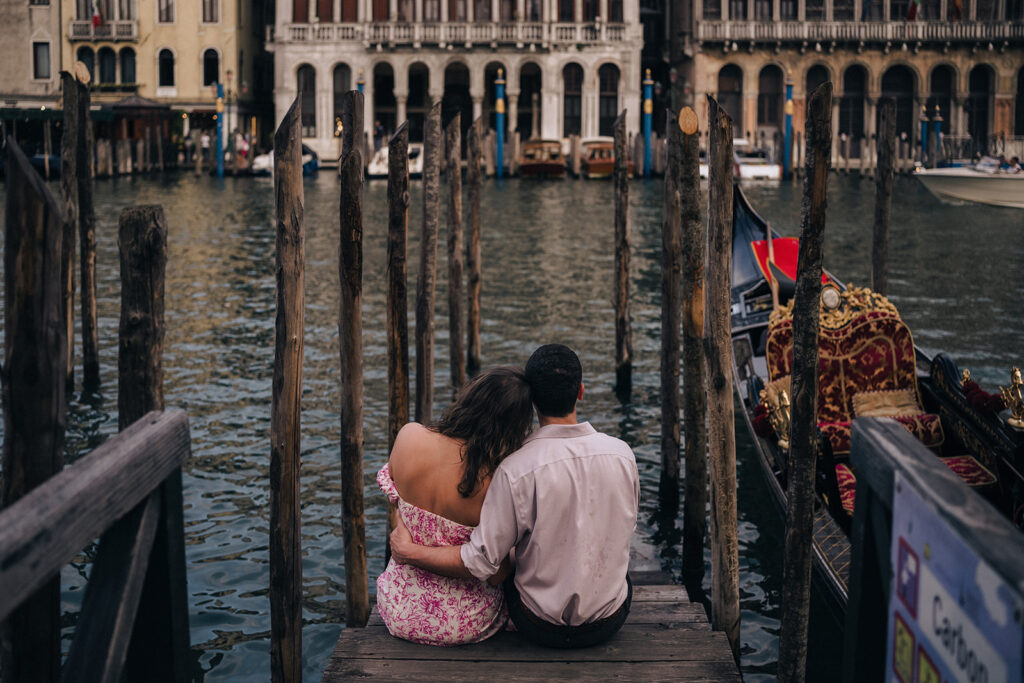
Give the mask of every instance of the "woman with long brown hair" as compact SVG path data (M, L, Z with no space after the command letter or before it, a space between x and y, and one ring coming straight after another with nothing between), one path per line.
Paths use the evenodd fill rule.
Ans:
M485 372L466 385L436 423L426 426L409 422L398 434L388 462L378 475L377 482L397 509L416 542L426 545L459 545L466 542L479 520L481 507L493 472L501 461L520 447L531 429L533 411L529 387L521 368L500 367ZM409 565L399 565L392 561L377 581L377 605L383 619L392 635L419 643L438 645L457 645L485 640L503 627L507 616L500 587L476 580L443 577Z

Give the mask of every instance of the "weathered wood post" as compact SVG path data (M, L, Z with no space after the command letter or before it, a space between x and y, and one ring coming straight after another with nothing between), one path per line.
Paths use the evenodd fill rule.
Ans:
M341 430L342 520L345 553L347 626L364 627L369 614L368 584L366 562L363 475L363 428L362 293L363 256L362 240L363 236L362 194L364 174L363 151L364 128L363 120L364 102L363 93L351 91L343 96L343 133L340 181L340 234L339 257L340 300L339 313L340 381L341 392L340 411Z
M119 330L118 381L118 428L123 430L149 412L164 408L162 355L164 339L164 298L168 230L161 206L141 206L122 210L119 222L119 238L121 281L121 310ZM150 561L140 599L125 666L126 680L141 680L152 676L154 670L165 672L168 679L184 683L190 676L188 608L184 546L183 502L181 472L177 471L165 480L161 487L160 515Z
M50 158L52 151L52 145L51 122L48 118L43 123L44 161L44 176L46 180L50 180Z
M83 358L83 385L87 390L97 388L100 382L100 370L99 366L96 291L96 236L95 231L96 219L94 205L93 153L94 143L93 127L90 118L90 93L87 81L79 80L77 101L79 130L77 150L76 176L78 190L79 258L82 348Z
M874 291L884 295L887 288L889 226L890 222L894 176L894 161L896 141L896 113L895 100L886 97L879 103L880 113L880 124L877 151L878 158L875 174L875 205L872 250L872 271L871 286Z
M415 335L416 339L416 397L415 420L428 425L432 419L434 360L434 319L437 247L440 206L440 179L442 150L441 135L441 103L440 98L431 108L425 120L424 133L424 165L422 183L422 193L423 203L416 308Z
M467 175L469 202L469 230L467 256L467 286L468 290L467 313L467 373L472 377L481 370L481 341L480 332L481 314L480 301L482 285L481 276L480 209L481 162L482 153L481 144L482 118L478 118L471 126L468 133Z
M665 171L662 225L661 284L661 362L660 369L661 391L661 463L659 485L659 498L661 512L678 512L680 480L680 332L682 252L680 184L681 186L683 133L672 115L668 116L668 163Z
M827 81L810 94L806 107L807 160L801 218L801 229L793 325L793 364L791 380L791 401L792 411L788 465L787 508L778 675L780 681L792 683L805 680L810 593L811 553L813 527L815 466L818 449L817 415L818 369L818 339L822 262L822 245L825 222L832 106L832 83Z
M78 89L74 75L62 70L61 75L64 125L62 139L61 163L62 169L61 182L63 214L62 247L62 295L66 335L66 385L68 391L73 391L74 385L73 341L74 337L74 258L78 220L78 201L77 162L79 130L78 109Z
M60 208L12 137L8 137L6 155L5 299L5 325L2 394L4 430L0 507L8 507L63 468L66 415L65 389L66 337L62 299L62 229ZM60 673L60 578L56 575L12 613L0 630L0 662L6 681L58 681Z
M709 164L709 204L707 276L707 363L708 431L711 493L712 627L725 632L738 660L740 617L739 607L736 478L736 460L734 422L730 301L733 213L733 166L732 121L714 98L708 96L710 137Z
M620 400L628 400L631 393L632 347L629 300L630 223L629 216L629 187L628 166L629 154L625 124L626 110L622 110L614 125L614 210L615 278L614 301L616 339L615 352L616 393Z
M705 231L701 213L699 162L699 141L698 119L694 110L686 106L680 114L679 125L683 134L681 149L680 175L677 187L681 211L683 260L682 347L683 422L685 445L685 486L682 563L684 580L691 585L700 585L705 572L703 557L707 512L707 399L704 385L706 366L703 342L705 312Z
M271 679L276 683L301 680L302 666L302 571L300 482L302 369L304 354L304 200L301 153L301 103L296 97L275 133L274 142L274 186L275 190L277 307L275 325L275 356L271 410L270 521Z
M462 223L461 170L461 141L460 114L457 113L445 129L446 153L446 170L449 186L448 221L448 283L451 379L454 392L462 387L466 380L466 367L463 346L464 334L463 301L463 246Z

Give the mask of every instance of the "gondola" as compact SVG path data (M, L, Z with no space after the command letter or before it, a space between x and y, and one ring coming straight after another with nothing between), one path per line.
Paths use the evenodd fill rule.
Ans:
M1019 403L1020 373L1018 369L1005 396L985 392L944 353L930 358L913 344L911 332L887 298L864 288L847 287L829 272L822 272L823 288L819 337L819 452L816 464L813 563L828 589L827 597L834 610L845 614L848 597L848 574L851 557L850 533L857 476L849 460L850 426L856 416L889 416L899 421L978 494L984 497L1020 529L1024 528L1024 431L1012 426L1024 411ZM736 184L734 192L731 299L734 384L746 424L774 501L785 512L788 421L788 379L792 354L792 313L798 246L796 238L781 238L755 210Z

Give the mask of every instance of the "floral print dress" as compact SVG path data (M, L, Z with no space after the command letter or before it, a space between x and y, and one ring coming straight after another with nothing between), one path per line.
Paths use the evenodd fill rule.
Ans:
M492 636L504 626L507 618L501 587L493 587L476 579L457 579L440 576L416 567L398 564L393 559L377 580L377 606L384 623L393 636L421 644L451 646L479 642ZM398 511L416 543L428 546L460 545L468 541L473 529L412 505L401 499L386 464L377 475L377 483Z

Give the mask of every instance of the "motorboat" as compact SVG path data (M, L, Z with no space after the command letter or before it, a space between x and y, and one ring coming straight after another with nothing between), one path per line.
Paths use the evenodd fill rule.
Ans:
M969 487L1003 513L1020 530L1024 523L1024 433L1003 410L1005 398L985 392L941 352L932 359L914 346L910 330L891 301L870 289L849 287L824 270L819 325L819 366L817 415L820 446L816 465L813 562L828 589L826 597L836 612L845 612L849 594L850 538L858 475L850 460L852 422L857 417L891 417L921 441ZM793 301L799 240L780 237L751 207L737 184L734 188L733 255L731 282L731 317L735 389L772 498L786 514L790 387L793 347ZM1010 383L1021 383L1018 371Z
M562 144L560 140L532 139L522 143L519 161L519 174L523 176L548 177L564 176L566 169L566 160L562 148Z
M589 179L608 178L613 175L615 164L615 153L614 138L606 136L583 138L580 143L581 147L580 172L582 176ZM627 163L627 172L632 177L634 170L634 165L631 158Z
M738 138L733 141L734 170L736 178L743 180L780 180L782 176L782 170L780 164L772 161L767 150L755 148L745 138Z
M384 179L388 177L389 163L389 153L388 146L384 145L374 153L367 167L367 178L372 179ZM408 164L410 177L417 178L422 176L424 165L423 143L410 143L408 151Z
M1000 168L1000 160L992 157L983 157L980 161L972 166L967 166L927 169L916 168L915 175L925 187L938 199L945 202L957 202L966 201L1019 209L1024 208L1024 171L1011 172Z
M260 155L254 156L250 170L251 175L264 176L269 176L273 174L274 162L274 152L272 148L267 153ZM301 157L303 176L314 175L319 170L319 162L317 154L307 145L302 144L301 149Z

